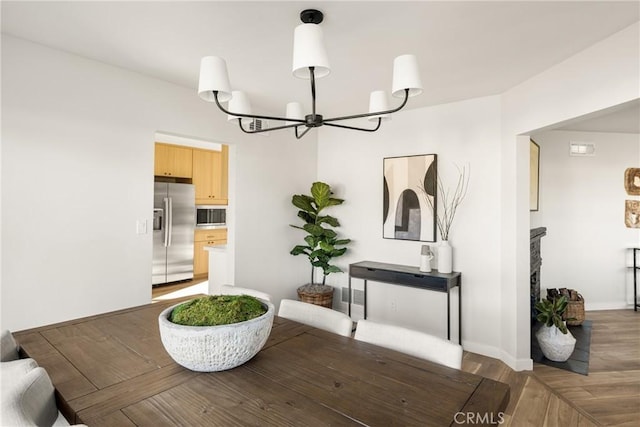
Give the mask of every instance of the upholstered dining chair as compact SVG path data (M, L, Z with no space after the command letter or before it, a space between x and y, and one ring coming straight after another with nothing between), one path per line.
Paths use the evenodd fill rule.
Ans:
M417 357L457 369L461 369L462 362L463 350L461 346L446 340L421 332L398 326L374 322L367 320L358 321L354 338L357 340L366 342L398 351Z
M223 295L247 295L255 297L267 301L271 301L271 296L267 293L253 289L240 287L231 285L222 285L220 288L220 293Z
M6 362L19 359L18 346L13 336L9 330L2 330L0 338L0 362Z
M54 388L48 375L43 367L35 367L23 375L16 381L8 385L3 382L1 403L2 419L3 425L20 426L70 426L67 421L57 408L54 393Z
M328 308L299 301L287 299L282 299L280 304L278 316L292 320L321 329L344 336L350 337L353 324L351 318L345 314Z

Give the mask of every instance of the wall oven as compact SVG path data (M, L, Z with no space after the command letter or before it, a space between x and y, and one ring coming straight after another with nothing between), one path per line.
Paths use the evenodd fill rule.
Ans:
M222 228L226 227L226 215L227 207L219 205L196 205L196 228Z

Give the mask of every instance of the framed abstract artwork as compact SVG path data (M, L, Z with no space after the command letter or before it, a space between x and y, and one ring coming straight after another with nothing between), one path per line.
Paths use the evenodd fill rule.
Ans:
M398 157L384 158L383 163L383 237L392 239L435 242L436 238L437 178L437 155L433 154Z

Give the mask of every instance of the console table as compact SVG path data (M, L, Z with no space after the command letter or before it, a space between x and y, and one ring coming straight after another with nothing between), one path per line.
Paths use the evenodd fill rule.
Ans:
M367 280L417 288L447 293L447 338L450 339L450 290L455 287L459 287L458 300L458 333L459 341L461 345L461 326L462 322L461 315L462 311L461 304L461 272L440 273L435 270L428 273L420 271L418 267L367 261L349 264L349 280L348 313L351 317L352 292L351 279L356 278L364 280L364 319L367 318Z

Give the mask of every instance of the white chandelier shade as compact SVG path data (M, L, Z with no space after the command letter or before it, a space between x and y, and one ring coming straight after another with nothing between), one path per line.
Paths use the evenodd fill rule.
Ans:
M423 93L417 59L413 54L402 55L395 58L393 66L392 95L403 99L400 106L389 108L386 92L378 90L371 92L368 113L326 118L316 112L316 90L315 79L328 75L331 71L327 54L323 42L323 32L319 25L323 19L323 13L314 9L308 9L301 12L300 17L303 23L295 28L294 37L292 73L296 77L310 80L312 101L311 113L305 115L299 102L291 102L287 104L284 117L252 114L248 97L243 91L231 90L225 59L214 56L205 56L201 61L198 94L203 100L216 103L219 109L228 115L228 120L238 120L238 125L243 132L252 134L290 128L294 130L296 138L300 139L312 128L327 126L369 132L374 132L379 129L382 121L391 120L391 115L405 107L409 98ZM336 122L364 118L377 123L374 128L367 128L341 124ZM251 120L278 120L282 125L271 127L254 127L245 128ZM220 104L229 100L228 109Z
M198 93L201 98L209 102L214 102L214 92L217 91L217 97L220 102L225 102L230 100L232 96L232 92L225 60L215 56L206 56L201 59Z
M331 70L327 54L323 42L323 29L318 25L310 23L308 24L301 24L296 27L294 33L293 58L293 75L299 78L307 79L311 79L309 67L314 67L315 78L320 78L329 74Z
M298 121L286 121L286 124L289 125L299 123L299 121L304 120L304 116L301 103L295 102L289 102L286 106L286 111L285 116L290 119L294 119Z
M252 112L250 102L248 97L246 93L242 91L232 91L232 98L229 100L228 109L237 113L237 114L250 115ZM227 119L229 121L241 118L236 115L228 114ZM251 119L242 119L243 123L247 124L250 123Z
M400 55L394 59L393 75L392 94L395 97L402 98L404 94L404 89L409 89L408 97L412 97L422 93L422 87L416 55Z
M374 113L376 112L389 110L389 106L386 94L383 90L380 90L371 92L370 96L369 109L369 113ZM374 116L368 118L369 121L375 121L379 118L385 121L391 120L391 114L383 114Z

